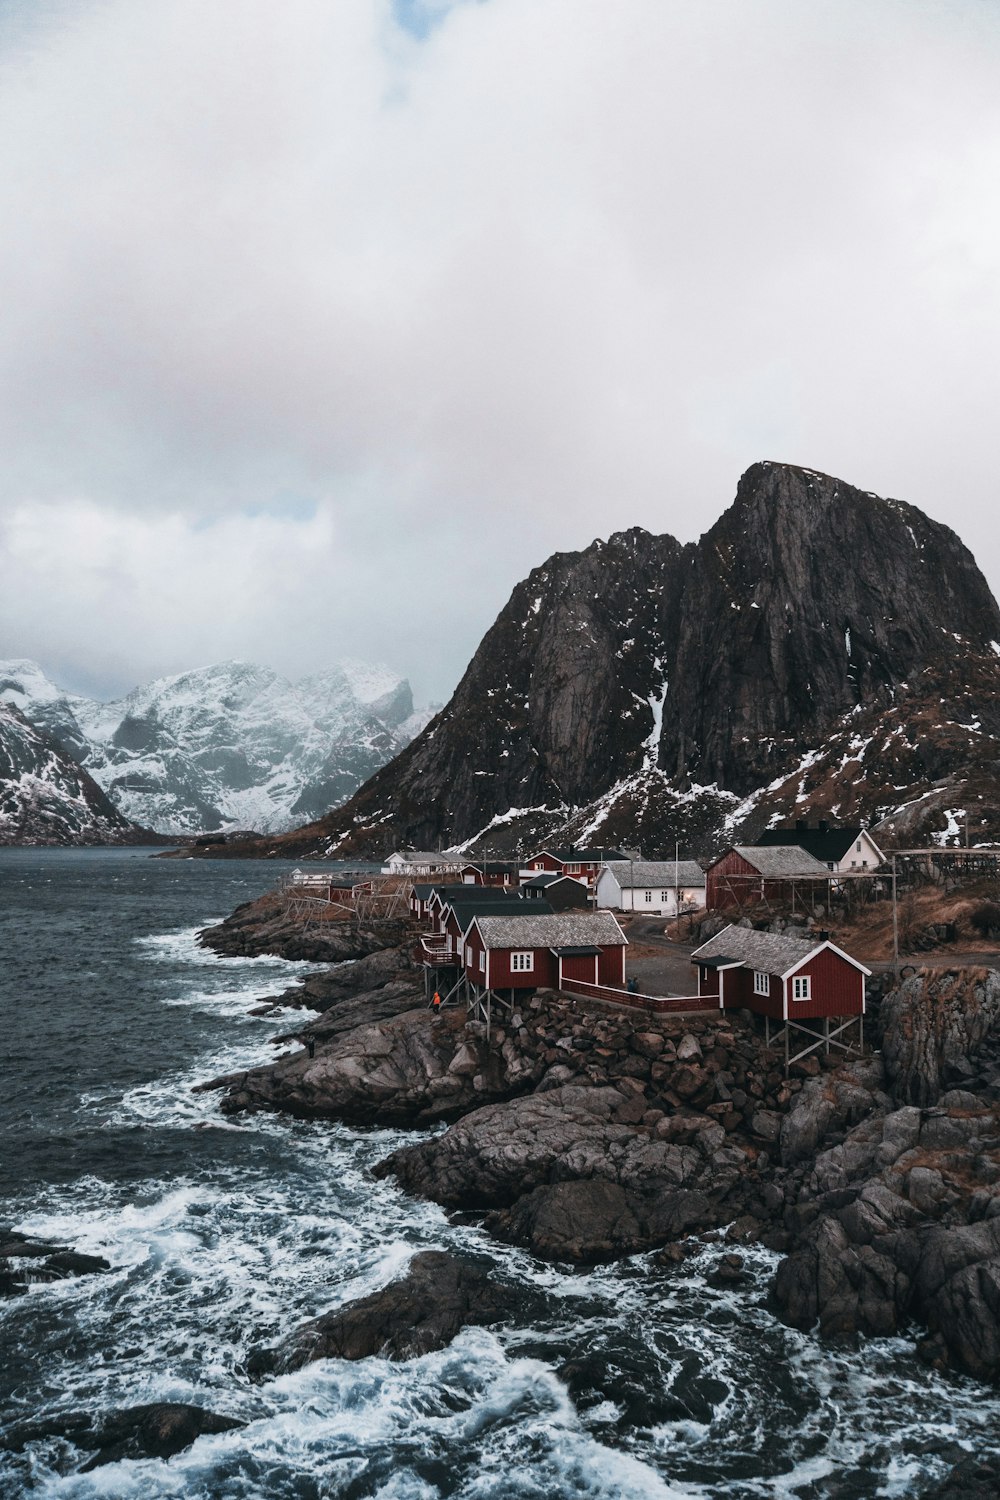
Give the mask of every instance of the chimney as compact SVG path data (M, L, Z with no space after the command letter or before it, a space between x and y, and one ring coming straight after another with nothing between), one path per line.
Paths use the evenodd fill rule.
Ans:
M824 819L820 819L818 825L819 832L822 834L827 834L830 830L830 826L828 820Z
M804 832L808 831L808 819L797 818L795 825L795 832Z

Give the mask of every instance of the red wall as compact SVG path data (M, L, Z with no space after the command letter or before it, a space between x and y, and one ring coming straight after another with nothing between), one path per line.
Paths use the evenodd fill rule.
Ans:
M599 983L614 986L625 985L625 944L619 945L602 947L598 963Z
M790 1018L857 1015L863 1013L865 975L829 949L824 949L795 971L799 975L807 974L811 976L812 999L808 1002L794 1001L791 997L791 975L789 979L789 996L788 1009Z
M741 876L751 876L755 874L751 865L733 849L710 866L706 874L706 909L711 911L729 908L754 899L760 892L759 875L757 884L742 879L734 881L732 891L724 883L724 877L732 875Z
M600 955L580 956L564 957L562 961L562 979L567 980L576 980L591 983L599 983L597 961Z

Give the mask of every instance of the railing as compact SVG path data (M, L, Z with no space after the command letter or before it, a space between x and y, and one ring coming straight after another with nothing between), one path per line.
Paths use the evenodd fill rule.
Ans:
M459 960L453 953L451 943L447 935L434 934L420 938L419 950L420 958L423 963L440 965L445 964L457 964Z
M563 979L561 989L565 992L579 995L626 1008L640 1010L654 1014L689 1014L714 1011L719 1012L719 995L673 996L654 996L573 979Z

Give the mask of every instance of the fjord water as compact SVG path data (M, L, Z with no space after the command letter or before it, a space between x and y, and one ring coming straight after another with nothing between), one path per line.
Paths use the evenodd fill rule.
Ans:
M221 960L196 946L195 931L273 884L281 866L156 860L145 851L0 851L0 1222L108 1259L111 1273L34 1287L0 1307L0 1496L315 1500L322 1496L391 1500L666 1497L921 1495L947 1468L956 1442L980 1451L1000 1446L995 1397L973 1383L925 1371L901 1339L837 1351L778 1325L765 1306L772 1255L751 1251L745 1287L713 1288L712 1269L725 1247L712 1244L678 1270L657 1269L649 1256L585 1273L543 1265L371 1177L369 1168L408 1135L265 1116L223 1120L215 1094L191 1094L193 1083L273 1056L269 1038L303 1016L253 1017L249 1010L309 967L275 959ZM416 1249L445 1246L489 1260L502 1280L520 1289L516 1325L497 1333L468 1329L445 1351L412 1361L325 1362L255 1385L244 1372L247 1350L393 1279ZM63 1418L153 1401L189 1401L245 1422L243 1429L200 1440L172 1461L124 1461L80 1476L84 1456L59 1431Z

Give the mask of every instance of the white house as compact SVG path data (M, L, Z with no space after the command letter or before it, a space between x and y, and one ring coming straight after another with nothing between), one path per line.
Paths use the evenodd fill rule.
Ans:
M596 906L600 908L634 912L667 917L703 909L706 903L706 874L693 860L641 861L615 860L601 866L596 885Z
M403 850L392 853L382 868L382 874L405 876L438 876L444 874L456 874L461 871L465 861L448 852L442 852L411 850Z
M757 847L796 846L805 850L832 871L861 873L878 869L885 861L885 857L868 830L857 826L831 827L827 820L821 820L814 828L801 818L792 826L771 829L762 834L757 841Z

